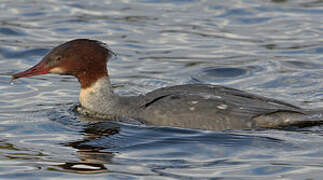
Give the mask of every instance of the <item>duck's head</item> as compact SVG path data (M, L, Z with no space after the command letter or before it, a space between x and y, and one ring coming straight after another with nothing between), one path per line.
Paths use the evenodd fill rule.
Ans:
M56 47L47 54L39 63L27 70L13 75L11 79L15 79L25 77L29 77L38 75L51 73L56 74L72 75L78 78L81 84L82 88L88 87L97 80L103 76L107 76L107 69L106 64L109 59L114 53L105 47L105 44L99 41L84 39L78 39L69 41Z

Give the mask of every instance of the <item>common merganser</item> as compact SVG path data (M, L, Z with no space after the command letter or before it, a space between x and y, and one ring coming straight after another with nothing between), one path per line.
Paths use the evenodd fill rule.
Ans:
M106 64L113 54L102 42L94 40L82 39L76 39L57 46L51 51L35 66L25 71L12 75L13 79L50 73L76 76L81 85L80 98L79 96L80 105L89 112L98 115L107 115L112 119L129 118L148 125L169 126L210 130L239 129L262 128L269 128L282 126L303 124L317 122L321 122L322 116L320 111L303 109L285 102L252 94L239 90L218 85L196 84L176 85L176 86L160 88L144 95L134 96L119 96L114 93L110 81Z

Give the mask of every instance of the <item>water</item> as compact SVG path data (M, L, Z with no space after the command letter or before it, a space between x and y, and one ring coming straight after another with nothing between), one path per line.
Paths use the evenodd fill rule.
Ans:
M0 179L191 179L322 179L323 153L322 126L304 128L220 131L216 132L164 127L151 127L99 122L80 116L72 111L78 101L79 85L74 78L67 76L48 75L17 80L13 85L9 83L11 74L25 69L35 64L53 47L65 41L77 38L87 38L105 41L118 56L109 61L109 71L117 93L127 95L144 93L163 86L198 82L224 85L283 100L305 108L315 108L322 107L323 55L323 0L265 0L229 1L186 0L80 1L47 0L19 1L0 1Z

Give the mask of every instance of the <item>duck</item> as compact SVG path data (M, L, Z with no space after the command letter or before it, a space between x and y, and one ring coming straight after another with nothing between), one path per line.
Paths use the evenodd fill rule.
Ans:
M322 119L322 110L312 110L304 109L286 102L246 92L245 91L219 85L203 84L185 84L159 88L148 93L135 96L120 96L114 92L109 76L107 66L108 61L115 55L106 44L98 40L82 39L75 39L64 43L54 48L36 65L24 71L12 75L12 80L25 77L48 74L70 75L76 77L80 84L79 104L84 114L97 118L105 117L106 120L120 121L129 120L133 120L142 124L152 126L165 126L196 129L211 130L245 129L266 128L275 128L292 126L318 124Z

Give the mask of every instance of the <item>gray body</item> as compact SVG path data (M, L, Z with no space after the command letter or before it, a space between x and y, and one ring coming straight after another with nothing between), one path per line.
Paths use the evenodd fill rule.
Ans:
M114 94L108 77L106 76L97 81L94 85L89 88L81 90L80 101L81 105L90 112L94 116L101 117L103 115L109 119L120 120L120 121L135 120L148 125L167 126L212 130L239 129L262 128L272 128L291 125L302 125L307 123L320 122L322 114L318 111L308 111L287 103L273 99L259 96L235 89L216 85L194 84L181 85L169 87L161 88L144 95L125 97L121 97Z

